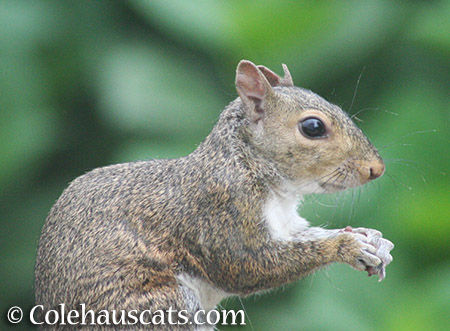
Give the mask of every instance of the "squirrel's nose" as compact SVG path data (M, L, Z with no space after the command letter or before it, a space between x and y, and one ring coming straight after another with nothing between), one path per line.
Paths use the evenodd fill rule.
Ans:
M372 162L368 165L369 167L369 178L367 179L371 180L375 179L383 175L383 174L385 170L385 166L383 162L378 160Z
M360 175L361 180L361 184L364 184L379 177L383 175L385 168L384 162L380 159L376 158L378 159L368 160L359 160L355 162L355 164Z

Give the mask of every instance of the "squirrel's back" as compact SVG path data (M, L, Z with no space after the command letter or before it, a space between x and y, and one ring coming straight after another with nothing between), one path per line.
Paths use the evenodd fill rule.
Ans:
M165 201L158 200L158 196L170 201L171 181L167 181L168 171L175 161L155 160L155 161L120 164L96 169L74 180L62 194L50 211L43 229L39 245L36 268L36 301L48 307L54 307L61 303L85 303L87 297L92 296L90 286L105 279L116 278L117 282L126 275L120 271L121 265L126 266L128 260L141 259L143 264L148 264L147 239L142 234L144 219L136 216L144 210L147 215L154 213L156 217L162 217L157 207ZM164 257L154 256L152 263L164 265ZM80 283L73 280L81 280L86 283L87 287L80 287ZM156 221L155 226L165 226ZM163 239L155 236L151 240ZM151 199L146 197L152 193ZM171 223L170 218L165 223ZM49 287L52 282L55 286ZM166 224L167 229L171 224Z
M148 291L150 296L154 289L168 291L179 283L178 275L187 274L208 278L200 260L219 241L214 238L213 228L230 238L239 236L239 229L229 224L216 224L219 218L227 217L235 221L252 214L256 216L261 203L252 199L250 194L243 198L242 193L253 189L245 187L244 181L250 182L252 176L248 171L245 159L239 160L232 142L225 142L234 134L231 129L226 133L214 131L196 151L185 157L177 159L165 159L119 164L95 169L75 179L62 194L50 211L41 234L36 265L36 302L47 307L54 307L63 302L75 309L79 303L85 303L92 309L105 309L119 306L125 291L120 291L120 283L125 287L133 286L140 291ZM235 111L230 110L228 116L235 117ZM158 307L157 300L152 300L156 305L145 309ZM49 287L50 282L56 285Z

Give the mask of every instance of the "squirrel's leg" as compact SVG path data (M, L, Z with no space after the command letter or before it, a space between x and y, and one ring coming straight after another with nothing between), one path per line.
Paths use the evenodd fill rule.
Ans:
M151 275L145 275L147 281L138 284L135 280L142 280L142 274L136 275L131 274L121 286L117 286L117 280L113 279L111 288L105 292L101 286L96 289L99 293L100 301L106 302L105 297L106 295L109 306L96 307L95 303L91 303L89 307L96 311L104 308L110 312L114 311L119 316L117 319L124 320L123 324L114 325L113 329L128 330L145 330L152 329L172 331L175 330L197 330L197 326L194 319L194 314L201 309L197 295L190 289L181 285L175 281L168 281L162 284L158 284L152 283L152 279L162 279L166 275L158 275L152 272ZM100 325L88 327L93 330L110 330L111 326L107 327ZM130 270L137 270L141 269L138 265ZM203 323L202 315L196 319ZM104 282L109 284L109 280L105 279ZM205 331L207 325L203 324Z
M230 250L219 252L222 256L219 260L228 262L212 269L211 274L214 278L214 282L220 285L226 292L246 295L263 290L274 288L306 276L319 268L334 262L346 263L358 270L366 270L370 268L377 268L390 262L392 258L388 253L393 247L392 243L381 237L381 233L375 230L365 229L358 229L350 232L348 228L339 230L330 230L314 227L310 227L298 233L292 240L276 240L269 238L264 242L260 244L258 250L246 250L243 244L238 251L236 245L234 250ZM381 246L385 247L380 255L379 251Z
M120 323L125 319L125 325L120 324L106 329L133 330L149 329L166 330L195 330L195 324L190 324L193 316L201 307L197 295L191 290L180 284L176 277L176 272L172 261L165 257L170 254L161 253L156 245L148 246L138 237L128 223L116 223L117 231L112 231L108 241L98 241L96 253L81 262L75 259L73 261L77 267L78 279L67 285L76 288L77 297L70 299L73 309L81 309L79 303L85 303L86 310L115 312ZM102 325L88 326L89 330L102 330ZM160 324L155 327L155 322ZM60 302L66 302L64 298ZM80 316L85 315L80 312Z

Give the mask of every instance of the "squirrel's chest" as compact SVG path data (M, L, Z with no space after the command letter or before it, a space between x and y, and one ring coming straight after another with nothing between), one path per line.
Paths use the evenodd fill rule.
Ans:
M291 240L295 238L295 234L305 229L310 225L307 221L298 215L297 210L300 199L297 195L289 195L283 196L272 193L268 200L266 202L263 208L263 216L266 224L273 239L280 240Z

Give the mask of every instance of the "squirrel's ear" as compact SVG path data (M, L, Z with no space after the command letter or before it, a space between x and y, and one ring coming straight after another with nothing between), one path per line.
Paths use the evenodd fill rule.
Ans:
M264 75L269 82L271 86L294 86L293 82L292 77L286 65L282 64L284 72L284 77L282 78L280 77L275 73L266 67L261 65L256 66L258 67L258 68Z
M275 73L266 67L261 65L258 65L257 67L264 75L269 82L271 86L279 86L281 81L281 78Z
M264 102L266 97L273 92L271 85L266 78L256 66L251 61L243 60L238 64L235 83L238 93L252 121L256 123L264 117Z
M288 68L287 65L283 64L282 63L283 71L284 71L284 75L283 79L281 79L280 85L285 86L294 86L293 80Z
M268 68L264 66L258 66L258 68L263 74L267 79L272 86L294 86L294 82L292 81L292 77L290 72L289 71L289 70L285 64L283 64L284 77L282 78Z

